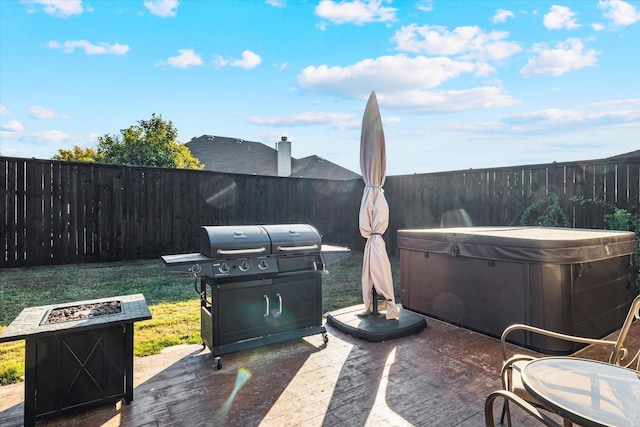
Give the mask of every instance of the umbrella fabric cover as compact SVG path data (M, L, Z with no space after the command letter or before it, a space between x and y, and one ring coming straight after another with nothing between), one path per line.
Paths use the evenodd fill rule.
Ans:
M372 301L372 289L375 285L375 290L387 300L386 319L396 319L400 316L395 301L390 262L387 253L383 235L388 226L389 216L389 208L382 188L386 177L386 161L385 140L376 94L372 92L366 105L362 124L360 154L360 165L365 186L359 214L359 226L361 235L367 239L364 252L362 275L362 289L363 299L366 309L364 314L371 312L372 306L378 301Z

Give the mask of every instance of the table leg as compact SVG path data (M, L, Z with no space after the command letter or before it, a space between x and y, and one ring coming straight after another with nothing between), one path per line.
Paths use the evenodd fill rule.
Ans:
M123 328L125 335L125 393L124 400L125 404L129 404L133 399L133 343L134 327L133 323L123 325Z
M30 427L35 425L35 416L36 378L36 363L37 359L36 348L37 348L35 339L26 339L25 348L25 385L24 408L24 423L25 427Z

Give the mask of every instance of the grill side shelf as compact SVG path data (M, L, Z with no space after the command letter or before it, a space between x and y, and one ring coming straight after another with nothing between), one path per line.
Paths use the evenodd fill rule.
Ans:
M190 274L199 274L209 276L213 276L214 274L211 259L199 253L192 253L188 254L168 255L161 256L161 258L165 264L166 267L172 272Z

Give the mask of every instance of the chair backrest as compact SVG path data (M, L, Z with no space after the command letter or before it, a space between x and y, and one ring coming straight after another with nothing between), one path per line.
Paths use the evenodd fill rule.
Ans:
M640 348L635 349L635 353L630 359L629 351L625 346L625 340L633 322L636 320L640 319L640 296L637 296L632 303L626 318L621 328L617 339L610 356L609 363L634 369L640 372ZM635 363L635 367L631 366Z

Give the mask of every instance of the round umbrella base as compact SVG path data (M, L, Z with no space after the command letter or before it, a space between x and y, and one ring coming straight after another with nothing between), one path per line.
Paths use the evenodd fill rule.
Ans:
M392 320L387 320L383 312L377 315L371 314L363 316L361 314L365 308L364 304L338 309L327 314L327 323L340 331L361 339L373 342L378 342L391 340L419 333L427 327L425 318L415 313L405 310L400 307L399 318Z

